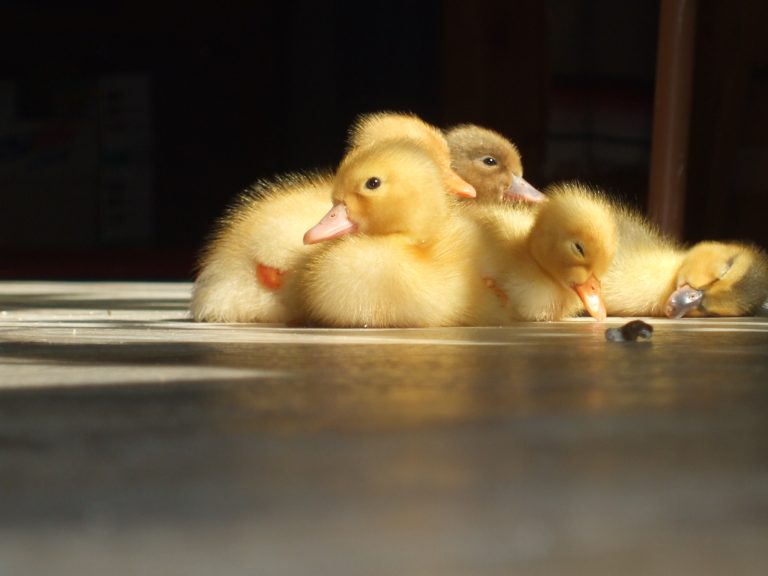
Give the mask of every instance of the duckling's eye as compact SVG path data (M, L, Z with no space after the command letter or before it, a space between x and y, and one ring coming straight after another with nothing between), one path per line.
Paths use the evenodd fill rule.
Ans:
M581 257L585 257L585 253L584 248L582 244L578 242L573 242L572 245L574 252L578 253Z
M370 190L374 190L381 186L381 181L379 178L375 177L370 177L365 183L365 188Z
M487 157L482 158L482 161L485 165L490 166L495 166L497 165L497 161L494 157L490 156L485 156Z

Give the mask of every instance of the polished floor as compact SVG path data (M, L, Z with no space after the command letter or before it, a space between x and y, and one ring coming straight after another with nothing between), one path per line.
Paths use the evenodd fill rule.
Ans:
M768 318L650 320L655 332L649 341L609 342L604 331L628 321L614 318L602 324L587 319L496 328L397 330L324 330L265 325L200 325L188 321L189 284L0 282L0 575L162 574L167 575L531 575L764 574L768 560Z

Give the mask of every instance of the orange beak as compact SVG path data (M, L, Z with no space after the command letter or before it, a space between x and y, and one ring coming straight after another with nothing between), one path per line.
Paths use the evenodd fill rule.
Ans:
M477 195L475 188L470 184L460 177L452 170L447 170L445 183L448 191L461 197L471 198L475 198Z
M601 286L600 282L593 274L583 283L578 285L574 285L573 288L576 292L584 305L588 313L594 318L599 321L605 320L607 313L604 301L601 292Z
M331 239L340 237L357 230L357 225L350 220L344 203L340 203L334 205L328 213L323 217L319 223L306 232L303 238L304 244L312 244Z

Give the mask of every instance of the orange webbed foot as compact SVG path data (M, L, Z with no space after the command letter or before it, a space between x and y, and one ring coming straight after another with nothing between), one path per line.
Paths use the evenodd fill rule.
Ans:
M283 285L284 277L287 272L274 267L267 266L261 263L257 263L256 268L256 275L258 280L261 285L270 290L277 290Z

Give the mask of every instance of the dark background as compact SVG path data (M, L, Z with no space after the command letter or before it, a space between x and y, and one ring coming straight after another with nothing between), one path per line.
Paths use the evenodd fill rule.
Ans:
M347 127L358 114L382 109L412 111L438 126L471 121L495 128L516 142L522 151L527 179L539 187L557 179L578 179L598 185L643 209L646 205L659 5L645 0L530 0L489 2L377 0L365 2L234 2L197 8L193 3L0 1L0 278L192 278L195 257L215 219L232 198L255 180L282 172L335 166L341 156ZM699 2L691 128L691 142L684 240L742 238L768 246L768 43L764 29L768 9L758 0Z

